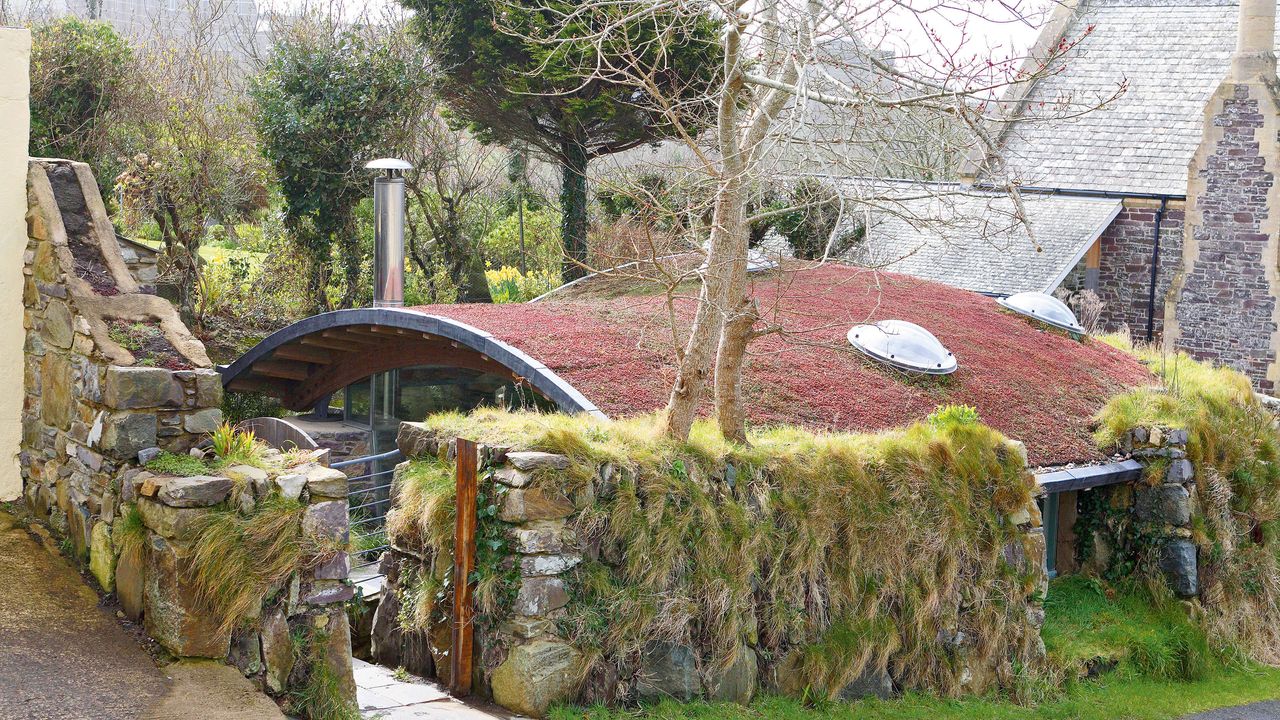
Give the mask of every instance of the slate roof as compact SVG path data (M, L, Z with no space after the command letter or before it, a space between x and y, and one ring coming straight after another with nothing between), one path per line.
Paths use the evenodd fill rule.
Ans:
M1051 292L1077 264L1086 250L1121 210L1121 200L1026 193L1021 198L1035 239L1015 214L1015 206L1008 194L966 190L958 185L937 184L923 185L903 182L880 186L869 212L870 226L865 238L845 254L844 258L861 266L889 270L982 293L1004 295L1033 290ZM846 192L855 197L866 196L847 181ZM851 223L866 224L866 215L849 219Z
M1061 73L1039 80L1026 97L1027 119L1013 123L1004 135L1003 146L1011 176L1031 186L1182 195L1186 194L1187 166L1201 138L1204 106L1226 74L1236 39L1238 3L1232 0L1083 0L1064 36L1076 39L1092 25L1093 31L1063 60ZM1069 120L1043 120L1064 102L1073 107L1089 106L1110 95L1127 79L1128 91L1110 106Z
M822 265L789 261L780 272L752 274L751 287L766 322L780 330L754 340L743 378L744 404L754 425L793 424L816 430L865 431L899 427L924 418L942 403L972 404L987 423L1027 445L1031 462L1039 466L1106 459L1093 442L1089 421L1113 394L1154 381L1139 360L1093 339L1079 342L1000 309L992 298L903 275L871 271L835 262ZM537 303L421 306L409 310L468 323L515 347L562 378L611 418L657 411L665 405L675 372L671 317L685 333L696 309L697 285L693 279L677 288L669 316L666 293L646 277L659 277L658 268L629 266L624 273L597 276L557 291ZM862 358L849 345L845 335L855 323L902 318L930 329L958 359L959 369L942 381L921 380ZM660 275L681 275L694 264L679 256Z

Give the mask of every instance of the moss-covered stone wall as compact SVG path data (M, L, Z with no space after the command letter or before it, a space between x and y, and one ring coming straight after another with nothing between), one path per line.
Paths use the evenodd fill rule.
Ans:
M388 527L392 548L382 560L389 581L373 623L373 654L383 664L448 680L454 437L471 437L482 443L476 588L478 610L474 686L507 708L538 717L555 701L618 703L667 697L748 702L759 690L843 699L919 690L955 695L1011 689L1043 660L1044 539L1031 480L1017 446L981 425L912 428L876 436L819 436L786 429L758 438L754 448L737 448L703 438L678 446L649 434L644 425L481 411L401 425L399 447L409 460L398 469Z

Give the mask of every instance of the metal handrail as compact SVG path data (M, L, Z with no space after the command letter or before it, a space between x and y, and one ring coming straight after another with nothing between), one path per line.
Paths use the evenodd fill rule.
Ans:
M404 459L398 448L388 452L370 456L365 456L358 458L349 459L331 463L330 467L337 469L359 464L373 462L399 460Z

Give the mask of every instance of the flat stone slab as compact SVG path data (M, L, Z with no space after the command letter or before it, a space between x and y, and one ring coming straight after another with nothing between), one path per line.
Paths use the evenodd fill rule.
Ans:
M390 669L356 659L353 662L353 672L357 685L358 703L362 717L368 720L508 720L517 716L495 706L472 702L464 702L449 696L445 690L434 682L411 676L406 680L398 680Z

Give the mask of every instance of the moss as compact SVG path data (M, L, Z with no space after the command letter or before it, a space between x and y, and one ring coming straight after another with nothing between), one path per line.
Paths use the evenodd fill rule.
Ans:
M1195 468L1195 497L1192 535L1200 550L1202 621L1216 647L1242 652L1264 662L1280 663L1280 539L1274 529L1280 521L1280 439L1273 416L1257 399L1246 376L1232 370L1196 362L1184 355L1164 355L1150 349L1133 350L1164 381L1164 387L1138 389L1113 398L1098 414L1097 442L1110 448L1133 427L1183 428L1188 432L1187 456Z
M164 452L144 465L146 469L161 475L166 475L190 477L208 474L210 468L201 460L189 455L182 455Z
M747 448L726 442L710 423L698 423L686 444L662 436L653 417L607 423L583 417L483 410L431 416L425 423L442 436L463 436L488 444L559 453L572 459L569 471L534 478L580 502L576 531L584 543L599 547L608 564L586 563L567 574L574 600L561 627L580 648L599 663L627 663L650 640L662 638L694 645L705 663L725 664L748 642L774 661L798 650L806 681L830 695L840 690L837 680L856 677L869 662L882 663L891 653L905 685L959 693L961 668L937 651L937 632L946 627L984 638L970 661L995 668L1004 658L1030 657L1031 638L1023 632L1023 606L1036 587L1035 571L1007 566L1002 548L1021 537L1005 516L1030 504L1033 482L1019 455L999 433L974 421L925 424L874 435L823 435L786 427L755 431ZM393 541L451 556L453 482L451 465L431 458L412 463L401 481L400 503L387 522ZM604 462L615 467L616 491L606 500L584 491Z

